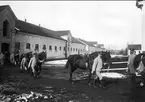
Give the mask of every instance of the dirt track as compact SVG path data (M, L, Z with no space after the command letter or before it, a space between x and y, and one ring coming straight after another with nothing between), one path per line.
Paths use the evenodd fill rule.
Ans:
M64 69L64 67L58 66L43 66L43 68L41 76L39 79L34 79L29 75L26 73L20 73L18 68L12 67L6 67L5 70L5 81L1 83L7 83L7 79L8 80L15 83L19 82L24 84L22 85L17 86L18 90L17 89L17 93L21 94L22 93L30 93L30 91L40 92L41 93L45 93L44 90L46 90L46 87L50 86L54 89L50 89L58 96L55 95L55 97L59 97L57 100L57 102L90 102L129 102L130 100L134 100L134 102L144 102L145 99L143 94L145 94L144 89L145 91L145 88L140 88L132 90L130 89L131 87L130 81L129 79L119 80L118 81L110 80L108 82L108 88L106 89L102 89L91 86L90 87L87 83L87 80L84 80L84 74L82 74L82 70L78 70L74 73L73 78L76 79L75 84L71 84L68 80L69 76L68 71L69 73L69 69ZM53 100L57 98L52 98L48 101L47 99L47 102L54 102L56 101ZM62 93L61 92L63 88L65 91L66 92ZM47 92L48 95L48 93L50 94L52 92ZM71 100L77 100L75 101L69 101ZM8 77L8 75L10 76L12 77ZM81 79L79 78L82 77ZM9 71L9 75L8 73Z

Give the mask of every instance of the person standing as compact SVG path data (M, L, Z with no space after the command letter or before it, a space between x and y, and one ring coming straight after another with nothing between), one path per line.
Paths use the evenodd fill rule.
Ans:
M32 58L30 60L28 65L28 69L31 68L32 70L32 72L35 78L37 76L36 73L37 75L36 69L37 71L37 62L38 62L37 58L37 54L35 53L34 53Z
M1 51L0 53L0 66L3 66L4 64L5 56Z
M13 64L15 64L14 52L12 52L12 54L10 56L10 62Z
M95 71L96 76L95 81L95 86L96 84L97 79L98 80L100 87L104 88L102 87L104 87L102 80L102 76L101 73L100 73L103 66L103 62L101 56L101 52L99 52L98 55L94 60L91 73L93 74Z
M27 70L27 64L28 66L27 62L27 58L25 54L24 55L24 56L20 64L20 70L24 69Z
M134 84L135 82L135 75L136 77L135 71L136 73L133 63L136 55L136 51L135 53L134 49L131 49L130 54L128 58L128 62L127 67L128 65L128 71L131 75L131 79Z

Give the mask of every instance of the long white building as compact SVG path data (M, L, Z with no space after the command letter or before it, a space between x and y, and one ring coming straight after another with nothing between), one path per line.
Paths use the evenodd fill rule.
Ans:
M22 53L31 52L29 51L36 52L36 53L39 52L45 51L47 54L47 58L65 58L73 54L85 54L86 52L87 51L92 52L96 51L97 46L96 48L93 44L89 43L86 43L84 39L84 41L80 41L80 39L73 37L70 31L69 30L61 31L55 31L42 27L39 25L35 25L28 22L26 21L28 20L23 21L18 19L12 10L9 5L3 5L5 6L0 6L0 52L7 52L10 54L15 51L19 51L18 50Z

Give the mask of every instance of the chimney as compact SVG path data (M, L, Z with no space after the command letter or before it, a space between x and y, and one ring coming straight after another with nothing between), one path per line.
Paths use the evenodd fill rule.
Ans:
M40 23L39 26L40 28Z
M25 19L25 22L27 22L27 19Z

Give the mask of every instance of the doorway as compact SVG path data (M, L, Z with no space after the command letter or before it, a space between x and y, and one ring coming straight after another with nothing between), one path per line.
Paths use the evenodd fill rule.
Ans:
M9 59L9 46L10 48L9 43L2 43L1 48L1 52L3 52L5 56L5 61L7 62Z

